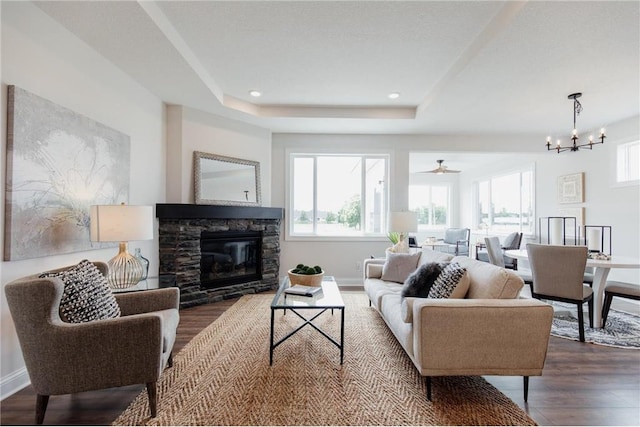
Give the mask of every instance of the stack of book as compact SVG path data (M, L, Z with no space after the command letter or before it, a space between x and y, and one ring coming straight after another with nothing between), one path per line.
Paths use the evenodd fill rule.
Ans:
M303 296L311 297L315 295L323 289L319 285L318 287L310 286L299 285L295 285L285 289L284 292L287 294Z

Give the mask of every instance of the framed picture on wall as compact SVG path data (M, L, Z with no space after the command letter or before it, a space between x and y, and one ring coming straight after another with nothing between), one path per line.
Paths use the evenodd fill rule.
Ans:
M557 191L558 203L580 203L584 202L584 172L574 174L559 176L557 184Z
M7 151L4 261L11 261L111 247L115 244L90 241L89 221L91 205L112 204L129 201L130 151L130 137L116 130L62 106L15 86L8 86Z

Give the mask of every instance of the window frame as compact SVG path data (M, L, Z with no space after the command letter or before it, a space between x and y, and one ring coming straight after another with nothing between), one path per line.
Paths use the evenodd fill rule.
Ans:
M446 182L438 183L431 182L423 184L421 183L413 184L409 184L409 187L416 186L430 187L430 196L432 195L431 191L432 187L445 187L447 190L447 199L446 206L447 210L446 217L446 224L442 226L438 226L428 225L425 229L420 229L420 224L418 224L418 229L417 233L432 232L440 232L445 230L451 227L452 221L452 211L453 199L452 195L453 189L453 184L450 182ZM411 200L410 189L409 192L409 206L411 206ZM411 207L410 210L415 211Z
M616 144L614 153L613 158L613 182L614 186L624 187L625 186L633 186L640 185L640 179L628 179L628 173L626 179L619 181L619 165L621 160L620 158L623 151L626 159L626 163L629 163L628 156L629 158L629 147L636 146L640 146L640 140L637 139L633 140L627 141Z
M531 163L517 168L503 170L475 179L472 183L472 197L473 203L472 220L474 224L472 232L475 234L485 234L492 233L498 235L507 234L513 232L519 232L526 236L534 236L536 232L536 170L535 163ZM491 226L484 228L480 228L481 220L479 186L481 182L489 182L489 200L491 204L493 191L491 183L491 180L515 174L519 174L521 191L518 196L519 198L518 202L520 213L518 225L518 229L508 230L493 229ZM528 228L524 228L522 207L523 201L522 185L523 173L531 172L531 192L530 196L531 202L531 220Z
M293 227L294 215L286 215L284 235L286 241L387 241L387 220L384 221L383 230L379 233L368 233L364 232L354 235L323 235L317 234L317 161L318 157L360 157L362 161L360 192L361 198L361 225L364 229L364 212L366 208L366 170L365 165L367 159L384 159L386 181L383 195L385 206L385 218L388 218L389 212L390 190L392 153L385 151L347 151L333 150L325 152L311 151L296 149L288 149L286 153L286 196L285 205L288 212L294 213L294 163L296 158L312 158L314 166L313 203L313 233L293 233Z

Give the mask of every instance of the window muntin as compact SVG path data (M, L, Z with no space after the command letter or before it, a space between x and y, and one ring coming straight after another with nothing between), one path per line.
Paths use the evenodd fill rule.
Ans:
M449 193L450 187L447 185L414 184L409 186L409 209L418 213L418 231L423 231L437 229L443 229L447 227L449 223L450 210L449 199L450 201Z
M500 233L507 233L515 231L526 233L534 233L534 182L532 169L518 171L495 176L475 182L475 198L477 202L474 213L474 219L478 228Z
M294 214L289 217L289 228L291 236L336 236L343 237L369 235L373 236L386 234L387 193L388 156L371 155L305 154L291 154L291 192L290 211Z

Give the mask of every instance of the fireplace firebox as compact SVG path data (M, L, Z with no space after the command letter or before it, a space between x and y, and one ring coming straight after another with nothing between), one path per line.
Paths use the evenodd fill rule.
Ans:
M200 242L201 255L200 268L200 281L202 287L210 289L240 283L261 280L261 252L262 233L258 231L226 231L220 232L202 231Z

